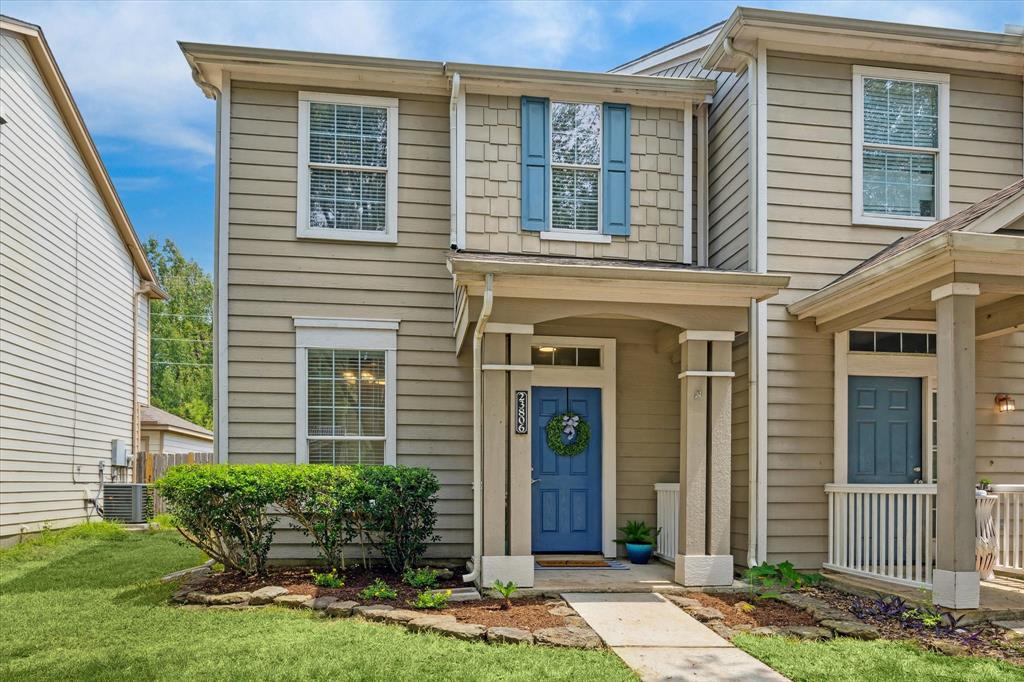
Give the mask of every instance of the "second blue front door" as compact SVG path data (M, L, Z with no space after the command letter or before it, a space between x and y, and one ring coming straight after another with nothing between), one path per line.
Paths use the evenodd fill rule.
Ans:
M859 484L900 484L913 483L921 478L922 448L922 383L920 378L860 376L850 376L848 399L849 419L848 442L848 482Z
M602 458L601 393L598 388L534 387L532 406L532 544L534 553L600 552L602 548L601 527L602 522L601 469ZM546 426L553 420L568 412L578 415L589 425L590 441L585 451L573 456L558 455L548 446Z

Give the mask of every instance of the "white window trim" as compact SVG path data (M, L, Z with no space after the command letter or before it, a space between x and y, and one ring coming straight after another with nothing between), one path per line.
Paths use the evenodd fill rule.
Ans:
M398 99L341 94L299 91L298 95L299 113L298 161L297 166L297 218L296 227L297 237L349 241L363 241L397 243L398 187ZM387 153L385 227L383 232L358 230L313 228L309 226L309 182L310 102L334 104L344 104L387 108Z
M384 351L386 380L385 391L385 465L397 464L396 448L397 402L397 336L400 320L294 317L296 352L295 363L296 449L296 464L308 463L308 392L307 357L309 348L320 349Z
M548 207L550 219L550 229L540 232L542 239L604 243L610 243L610 235L603 235L603 173L604 167L603 126L604 104L599 102L559 99L550 101L549 107L548 136L549 173L548 182ZM559 163L555 162L553 156L553 113L555 104L582 104L596 106L598 110L598 126L599 160L597 166ZM553 211L554 205L553 175L556 167L560 169L596 170L598 179L597 204L597 230L555 228ZM608 236L607 240L586 238L580 239L579 235L590 237L601 237Z
M852 222L857 225L908 228L923 228L949 215L949 79L949 74L853 65L853 116L852 127L853 143L852 166ZM935 183L935 197L936 217L889 216L877 214L865 214L863 204L863 160L864 78L878 78L938 85L938 150L936 154ZM916 149L908 147L908 152Z

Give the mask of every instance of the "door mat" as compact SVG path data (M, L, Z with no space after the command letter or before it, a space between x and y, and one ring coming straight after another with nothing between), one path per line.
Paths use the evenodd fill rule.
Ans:
M628 566L617 560L591 559L535 559L537 570L629 570Z

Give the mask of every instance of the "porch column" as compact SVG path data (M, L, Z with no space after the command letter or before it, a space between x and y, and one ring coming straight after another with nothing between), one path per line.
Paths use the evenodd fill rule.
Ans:
M675 567L675 581L687 586L730 585L733 577L733 559L729 551L731 427L731 346L734 336L733 332L687 330L678 336L681 347L680 398L681 417L680 448L680 497L678 551Z
M936 546L936 567L933 577L933 600L936 605L959 609L979 607L980 585L975 556L975 501L974 488L976 469L975 446L975 305L980 289L976 283L952 283L932 290L931 297L937 307L938 422Z
M507 399L507 336L502 333L485 333L483 343L483 504L484 511L483 542L483 556L498 556L506 554L506 528L505 519L507 468Z

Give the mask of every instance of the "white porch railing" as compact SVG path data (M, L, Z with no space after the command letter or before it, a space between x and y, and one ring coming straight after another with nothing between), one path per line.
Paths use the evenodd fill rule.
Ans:
M656 483L655 488L656 493L657 527L662 529L657 538L655 555L666 561L674 563L676 559L678 544L679 493L680 487L678 483Z
M831 484L824 486L828 497L829 528L828 559L824 568L920 587L931 587L934 552L934 521L936 486L923 484L893 485Z
M993 515L998 546L995 564L996 570L1024 574L1024 485L1004 485L992 485L992 492L997 498Z

